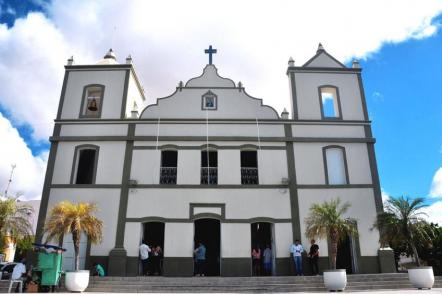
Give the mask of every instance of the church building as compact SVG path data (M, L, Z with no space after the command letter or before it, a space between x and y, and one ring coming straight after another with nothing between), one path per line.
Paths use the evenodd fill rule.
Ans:
M212 276L252 276L251 248L270 246L272 253L272 275L290 275L294 272L289 247L298 238L308 251L311 242L305 235L305 219L312 204L336 198L350 202L351 206L345 216L355 222L359 235L342 240L338 258L338 268L346 268L349 273L375 273L383 271L383 257L379 245L379 232L372 229L376 214L383 209L370 120L368 116L359 63L355 60L350 68L333 58L320 44L316 55L299 67L290 58L286 73L289 81L291 108L279 114L260 99L250 96L241 83L221 76L212 60L215 49L208 47L209 62L198 76L178 84L171 96L157 99L155 104L147 105L144 90L138 78L130 56L120 64L111 49L98 64L76 65L72 59L68 59L53 133L38 222L37 242L43 240L42 231L46 217L52 206L64 200L95 203L99 209L97 215L104 223L103 242L94 246L84 237L80 252L82 267L89 269L93 262L102 263L110 276L140 276L139 247L143 239L150 246L160 246L163 250L163 276L192 276L194 272L194 249L200 241L207 249L206 273ZM320 250L320 270L329 269L329 248L327 240L317 240ZM64 269L72 266L72 249L64 256ZM64 246L71 248L70 239L65 237Z

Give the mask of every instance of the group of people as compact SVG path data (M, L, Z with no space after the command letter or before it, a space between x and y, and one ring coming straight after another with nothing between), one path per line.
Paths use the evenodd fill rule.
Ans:
M163 253L162 249L159 245L155 245L151 247L143 240L139 248L139 251L142 268L142 275L162 275Z
M294 244L290 245L290 252L293 257L295 268L295 274L299 276L303 276L304 274L302 264L302 255L305 250L304 249L299 239L297 239ZM318 262L319 256L319 247L316 243L314 239L312 239L309 253L307 255L311 268L313 276L319 274Z
M252 254L251 252L252 260L252 267L253 275L256 276L264 275L268 276L272 274L272 262L273 254L270 245L267 244L264 250L260 250L262 249L257 245L255 245L252 249Z

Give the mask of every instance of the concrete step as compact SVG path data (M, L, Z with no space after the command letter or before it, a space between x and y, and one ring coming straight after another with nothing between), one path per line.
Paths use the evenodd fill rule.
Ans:
M102 278L92 277L87 291L92 292L176 292L190 293L213 292L219 293L222 292L239 293L254 292L258 293L271 292L322 292L326 291L323 282L323 276L309 276L297 277L293 276L275 277L206 277L174 278L154 276L152 277L104 277ZM346 290L351 291L378 290L409 289L413 289L406 273L398 274L374 274L352 275L347 276L348 282ZM442 277L438 276L435 280L434 288L442 288Z

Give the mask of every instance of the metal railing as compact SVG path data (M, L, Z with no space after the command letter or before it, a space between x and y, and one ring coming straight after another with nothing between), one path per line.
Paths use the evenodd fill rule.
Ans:
M217 179L218 175L217 171L217 167L201 167L201 184L210 185L217 185Z
M241 170L241 183L244 185L256 185L259 183L258 178L258 168L246 167L242 167Z
M175 167L161 167L160 170L160 184L176 184L177 180L177 168Z

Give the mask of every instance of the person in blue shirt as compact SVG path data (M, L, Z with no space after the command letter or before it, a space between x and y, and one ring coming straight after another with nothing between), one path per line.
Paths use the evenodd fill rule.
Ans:
M205 271L206 251L206 247L200 242L199 241L198 246L194 251L195 259L195 275L203 276L205 275Z

